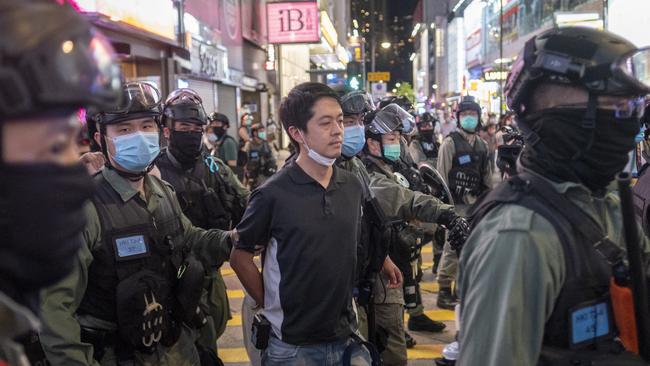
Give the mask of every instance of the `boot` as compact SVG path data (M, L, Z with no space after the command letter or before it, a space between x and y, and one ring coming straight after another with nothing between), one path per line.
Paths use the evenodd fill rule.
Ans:
M406 348L409 349L414 348L417 343L415 339L407 332L404 332L405 336L406 344Z
M420 331L431 332L435 333L443 331L447 327L444 323L437 321L432 320L424 314L416 316L410 316L408 322L408 329L412 331Z
M458 300L450 288L440 288L437 299L437 304L438 308L449 310L455 310L455 306L458 304Z

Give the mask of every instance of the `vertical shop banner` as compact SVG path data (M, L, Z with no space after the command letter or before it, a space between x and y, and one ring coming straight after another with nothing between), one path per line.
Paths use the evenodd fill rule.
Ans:
M221 21L219 7L219 2L211 0L185 0L184 2L185 12L190 14L202 23L208 26L212 30L217 31L221 31Z
M222 27L221 32L222 44L228 49L228 63L229 67L239 70L243 70L243 51L241 27L240 6L240 0L220 0L222 4L221 10L222 20Z
M265 1L257 0L241 0L241 21L242 37L257 44L257 45L262 46L266 45L267 31L267 25Z
M267 13L268 37L269 43L279 44L298 43L316 43L321 41L320 32L318 3L315 1L303 1L301 2L289 2L267 3Z

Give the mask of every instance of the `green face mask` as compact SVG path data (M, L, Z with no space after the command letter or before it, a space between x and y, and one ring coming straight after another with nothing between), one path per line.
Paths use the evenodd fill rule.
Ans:
M401 152L401 148L399 143L397 144L387 144L383 145L383 154L385 158L391 161L396 161L400 158Z
M264 132L260 132L259 131L258 136L260 139L265 140L266 138L266 133Z

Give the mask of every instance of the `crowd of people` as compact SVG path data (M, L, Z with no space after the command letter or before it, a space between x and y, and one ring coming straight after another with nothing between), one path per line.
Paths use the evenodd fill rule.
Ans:
M233 137L228 134L231 120L217 111L205 111L201 98L193 89L177 89L165 96L150 82L124 82L109 42L69 7L52 2L20 2L0 0L0 353L0 365L222 365L216 344L231 313L220 268L227 260L246 290L242 311L245 348L253 365L407 365L407 349L416 343L407 331L442 332L446 325L425 315L421 292L423 245L433 244L439 308L456 310L459 320L455 356L437 360L438 365L647 365L650 360L650 320L646 277L650 268L649 216L650 178L642 169L636 187L636 218L626 215L611 183L625 168L636 141L649 141L639 129L650 90L650 50L640 50L624 39L608 32L574 27L551 30L529 39L509 76L505 91L510 111L498 121L468 95L451 108L420 113L405 95L375 101L364 91L337 92L317 81L297 85L283 99L277 115L294 151L285 162L277 162L279 126L272 120L263 123L244 113ZM82 115L87 135L79 139Z

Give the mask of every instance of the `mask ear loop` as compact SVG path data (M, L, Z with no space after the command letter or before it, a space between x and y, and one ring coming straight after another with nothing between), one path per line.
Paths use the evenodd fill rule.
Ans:
M596 94L592 92L590 92L587 106L587 110L582 122L582 128L588 130L589 135L589 139L587 144L585 148L578 151L571 159L571 160L575 161L581 158L586 152L590 150L593 145L595 138L596 115L597 111L598 98Z

